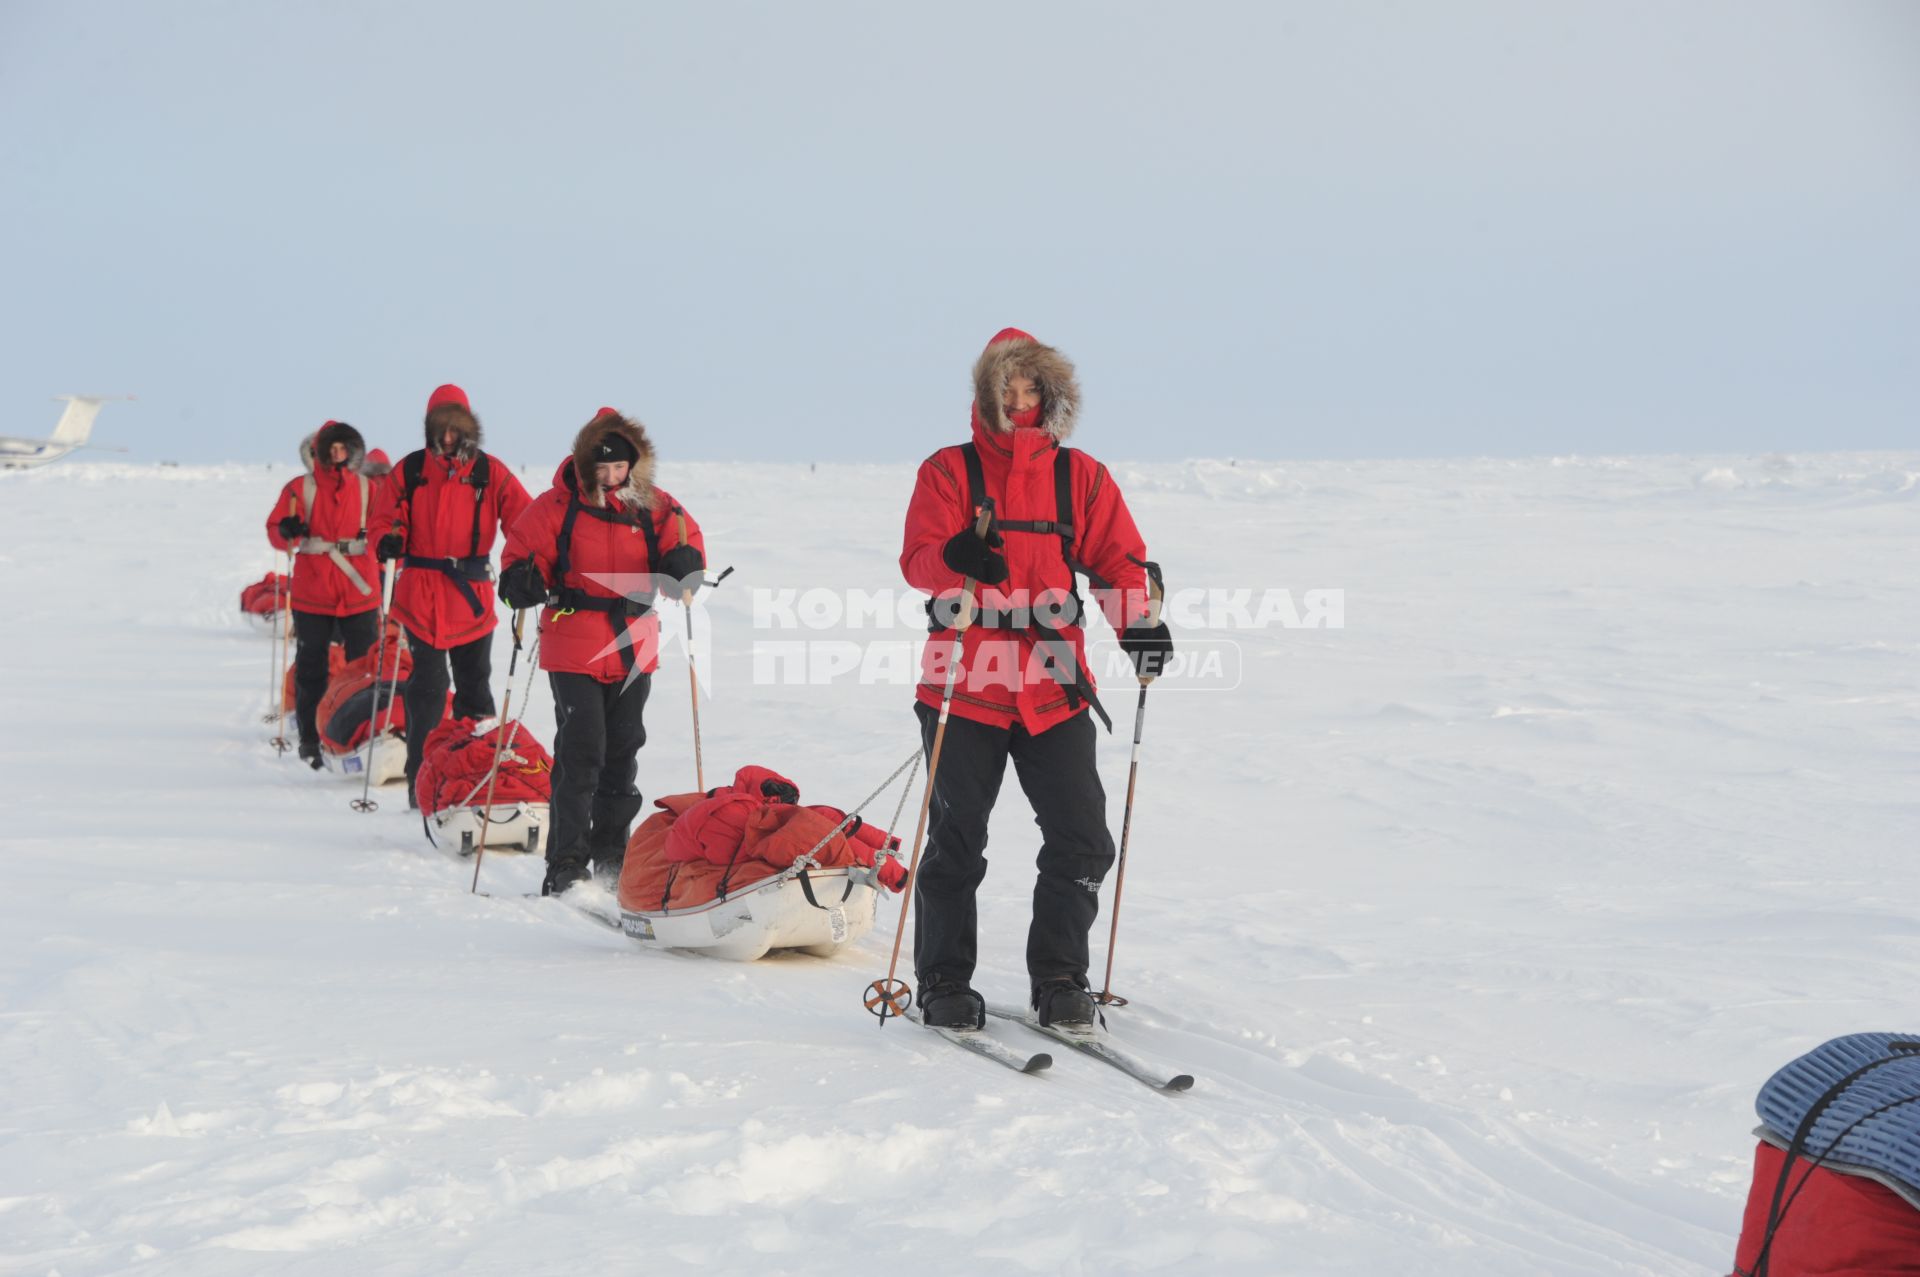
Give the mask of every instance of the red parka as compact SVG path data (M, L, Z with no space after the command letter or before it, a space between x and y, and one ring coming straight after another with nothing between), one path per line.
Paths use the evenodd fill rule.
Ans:
M997 521L1056 521L1055 461L1077 415L1078 390L1069 361L1016 329L997 335L975 367L976 397L970 426ZM1086 660L1083 627L1067 624L1056 633L975 627L967 631L952 713L1002 728L1018 723L1036 735L1088 707L1054 675L1068 646L1089 688L1098 688ZM1094 600L1117 630L1147 616L1145 546L1116 484L1104 465L1076 449L1070 455L1072 556L1096 586ZM900 566L909 585L937 596L957 595L964 579L942 560L945 543L976 522L963 450L957 445L939 450L921 465L907 516ZM1060 599L1075 588L1061 538L1050 532L1005 531L1003 553L1010 577L998 586L978 587L981 607L1011 609ZM923 651L919 701L937 708L944 692L954 632L944 628L931 635ZM1044 414L1036 427L1010 423L1001 407L1006 380L1015 375L1031 377L1041 388Z
M653 449L637 422L611 414L597 418L579 433L573 455L561 463L549 490L533 500L510 528L502 562L507 566L531 557L549 589L574 589L593 599L617 599L638 589L641 577L657 573L641 520L650 524L662 555L682 544L692 545L705 558L704 540L697 522L665 491L653 486ZM629 633L639 673L652 673L658 664L659 622L653 611L631 619L605 612L543 608L540 624L540 667L551 672L584 673L606 683L624 681L629 670L616 640L622 626ZM639 454L625 487L610 495L594 488L591 450L609 428L628 440ZM581 507L573 522L566 574L556 580L560 535L570 505L578 499Z
M379 608L381 577L370 542L357 553L339 550L337 560L332 554L309 552L314 542L364 543L368 534L375 483L356 472L363 450L356 430L330 421L313 440L318 460L311 472L286 483L265 523L268 540L277 550L297 549L294 559L292 605L295 610L338 617L355 615ZM308 526L307 536L297 543L280 535L279 524L287 515L298 515ZM345 467L336 468L324 461L336 437L354 450ZM360 580L356 583L341 567L342 560ZM310 503L304 493L309 482L314 486Z
M471 482L479 455L447 457L432 449L419 452L422 481L408 499L404 476L414 458L406 458L378 483L380 492L369 534L375 544L390 531L405 535L405 555L446 562L453 571L410 563L394 585L393 614L409 631L436 648L451 648L490 634L497 625L493 582L462 572L457 561L490 556L502 528L510 528L531 502L525 488L505 464L489 455L487 486L476 491Z

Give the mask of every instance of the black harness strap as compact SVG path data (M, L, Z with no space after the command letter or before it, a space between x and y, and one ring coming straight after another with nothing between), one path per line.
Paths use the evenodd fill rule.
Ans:
M472 467L467 476L452 481L472 487L474 494L474 501L469 557L480 557L480 532L481 512L486 490L490 483L491 461L489 454L483 451L477 453ZM414 494L425 482L424 467L427 453L423 450L417 450L404 457L402 463L403 489L402 502L408 511L408 540L411 538L411 504Z
M630 625L631 621L653 610L653 600L650 594L644 599L593 596L565 583L570 572L571 541L577 517L582 513L603 522L640 527L647 543L649 572L654 570L660 558L659 538L649 511L644 511L636 518L585 505L576 490L572 493L556 543L554 585L548 597L548 606L561 611L586 611L604 614L608 617L625 671L630 675L637 664Z
M1055 520L1004 520L993 514L989 530L1057 536L1070 584L1071 612L1061 618L1061 624L1082 624L1086 608L1079 592L1072 547L1076 532L1072 496L1071 449L1057 444L1053 466L1056 507ZM1057 630L1040 624L1029 607L1025 625L1015 624L1012 618L994 616L984 608L974 623L984 628L1029 632L1036 644L1046 650L1057 669L1071 709L1077 709L1084 700L1111 733L1112 723L1068 641L1058 635ZM961 445L968 481L968 505L970 513L981 508L986 498L986 482L978 446L971 441ZM942 625L935 601L928 602L930 622L935 629L950 628L952 622Z
M407 554L402 557L405 567L438 571L448 577L460 592L476 618L483 615L485 609L477 592L471 583L475 581L491 581L493 578L489 559L484 555L466 558L436 558Z

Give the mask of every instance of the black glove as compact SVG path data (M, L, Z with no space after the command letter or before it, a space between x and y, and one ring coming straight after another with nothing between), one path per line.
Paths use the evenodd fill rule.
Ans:
M1164 623L1152 624L1136 623L1127 627L1119 636L1119 645L1131 658L1140 677L1157 677L1163 673L1173 649L1170 631Z
M684 544L675 547L663 554L656 570L659 575L670 577L681 583L683 594L691 594L705 584L704 574L706 565L704 558L699 550L691 545Z
M995 551L1004 545L1004 539L996 532L990 532L985 541L970 527L946 541L942 555L943 561L952 570L985 585L997 585L1009 579L1009 569L1005 557Z
M296 514L290 514L280 519L277 526L280 535L284 540L291 541L305 538L309 530L307 523Z
M536 607L545 603L548 593L547 586L536 563L529 558L513 563L500 573L497 590L500 598L511 607L517 609Z
M405 536L398 532L391 532L380 538L375 550L377 560L384 563L400 557L405 553Z

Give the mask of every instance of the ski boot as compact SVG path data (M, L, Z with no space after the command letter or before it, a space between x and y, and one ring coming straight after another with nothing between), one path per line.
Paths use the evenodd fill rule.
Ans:
M1041 984L1034 990L1032 1002L1039 1024L1071 1034L1092 1035L1098 1023L1095 1005L1089 992L1077 984L1064 981L1055 981Z
M318 741L302 741L298 745L297 754L300 759L305 762L314 770L321 770L323 766Z
M559 896L577 884L590 878L588 866L584 861L549 861L541 890L541 896Z
M978 993L964 985L944 984L925 991L921 999L921 1017L928 1027L958 1030L979 1030L985 1027L986 1014L984 1000Z

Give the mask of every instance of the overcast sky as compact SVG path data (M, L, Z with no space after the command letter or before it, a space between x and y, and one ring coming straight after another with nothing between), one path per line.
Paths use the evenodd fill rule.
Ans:
M1861 0L1609 3L503 3L0 0L0 433L45 435L63 392L134 393L102 416L97 438L146 458L290 460L300 434L336 416L395 452L416 446L427 392L447 379L467 386L495 449L512 461L550 461L603 402L648 422L663 457L915 460L964 433L971 360L1000 326L1023 326L1078 362L1086 402L1078 443L1101 457L1317 457L1914 447L1920 419L1920 4Z

